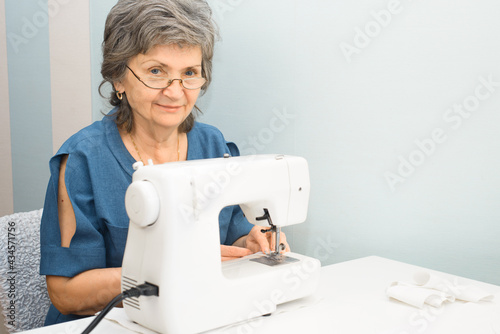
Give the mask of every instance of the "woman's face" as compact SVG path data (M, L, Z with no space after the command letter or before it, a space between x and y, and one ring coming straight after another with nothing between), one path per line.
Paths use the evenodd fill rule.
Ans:
M125 77L119 82L115 83L116 90L125 93L134 114L134 126L139 125L148 128L159 126L166 128L177 128L186 118L190 113L200 93L200 89L190 90L184 88L178 80L173 81L166 89L151 89L142 84L128 68ZM200 46L187 46L181 47L175 45L157 45L145 54L139 54L129 60L128 66L138 77L142 79L156 75L166 76L170 79L182 79L195 76L201 76L202 53Z

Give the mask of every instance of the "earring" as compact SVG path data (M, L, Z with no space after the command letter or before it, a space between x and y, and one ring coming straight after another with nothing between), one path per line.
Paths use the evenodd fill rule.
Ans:
M123 96L123 94L121 92L117 91L115 93L118 99L121 100L122 100Z

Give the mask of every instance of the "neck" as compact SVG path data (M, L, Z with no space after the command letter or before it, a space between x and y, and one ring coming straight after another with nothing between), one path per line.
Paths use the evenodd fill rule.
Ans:
M162 132L160 137L154 133L143 131L138 127L133 131L125 136L121 135L124 142L128 141L130 142L127 148L131 154L137 161L142 161L145 165L149 159L152 159L153 163L158 164L181 160L181 142L185 135L186 134L180 133L175 129L169 133Z

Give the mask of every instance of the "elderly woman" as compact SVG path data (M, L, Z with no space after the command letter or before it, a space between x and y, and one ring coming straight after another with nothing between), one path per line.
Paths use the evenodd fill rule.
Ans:
M115 107L103 120L86 127L70 138L50 161L51 178L48 186L41 227L41 274L47 275L47 285L52 304L46 319L46 325L70 320L99 312L112 298L120 293L121 267L129 223L124 206L125 191L131 182L133 162L152 160L156 164L178 161L221 157L225 154L239 155L237 147L224 139L223 135L214 127L196 122L193 110L200 91L205 91L211 80L212 58L216 32L208 5L202 0L120 0L109 13L104 33L102 73L104 80L115 88L109 102ZM246 221L239 206L224 208L220 215L221 260L244 256L258 251L269 252L269 238Z

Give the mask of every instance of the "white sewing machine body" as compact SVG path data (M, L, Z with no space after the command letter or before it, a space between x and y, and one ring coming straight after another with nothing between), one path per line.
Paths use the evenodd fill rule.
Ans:
M303 158L288 156L261 155L255 156L209 159L139 167L133 176L133 181L126 194L126 208L131 220L122 268L122 290L147 282L159 286L159 296L132 298L124 301L124 307L128 317L146 327L162 333L197 333L271 313L276 309L276 305L312 294L318 285L320 264L318 260L294 253L286 253L287 257L295 261L271 266L251 260L268 256L260 253L236 260L221 262L219 227L219 212L226 206L239 204L248 220L253 224L269 228L268 220L255 220L263 215L266 207L275 226L285 226L301 223L306 219L310 187L307 163Z

